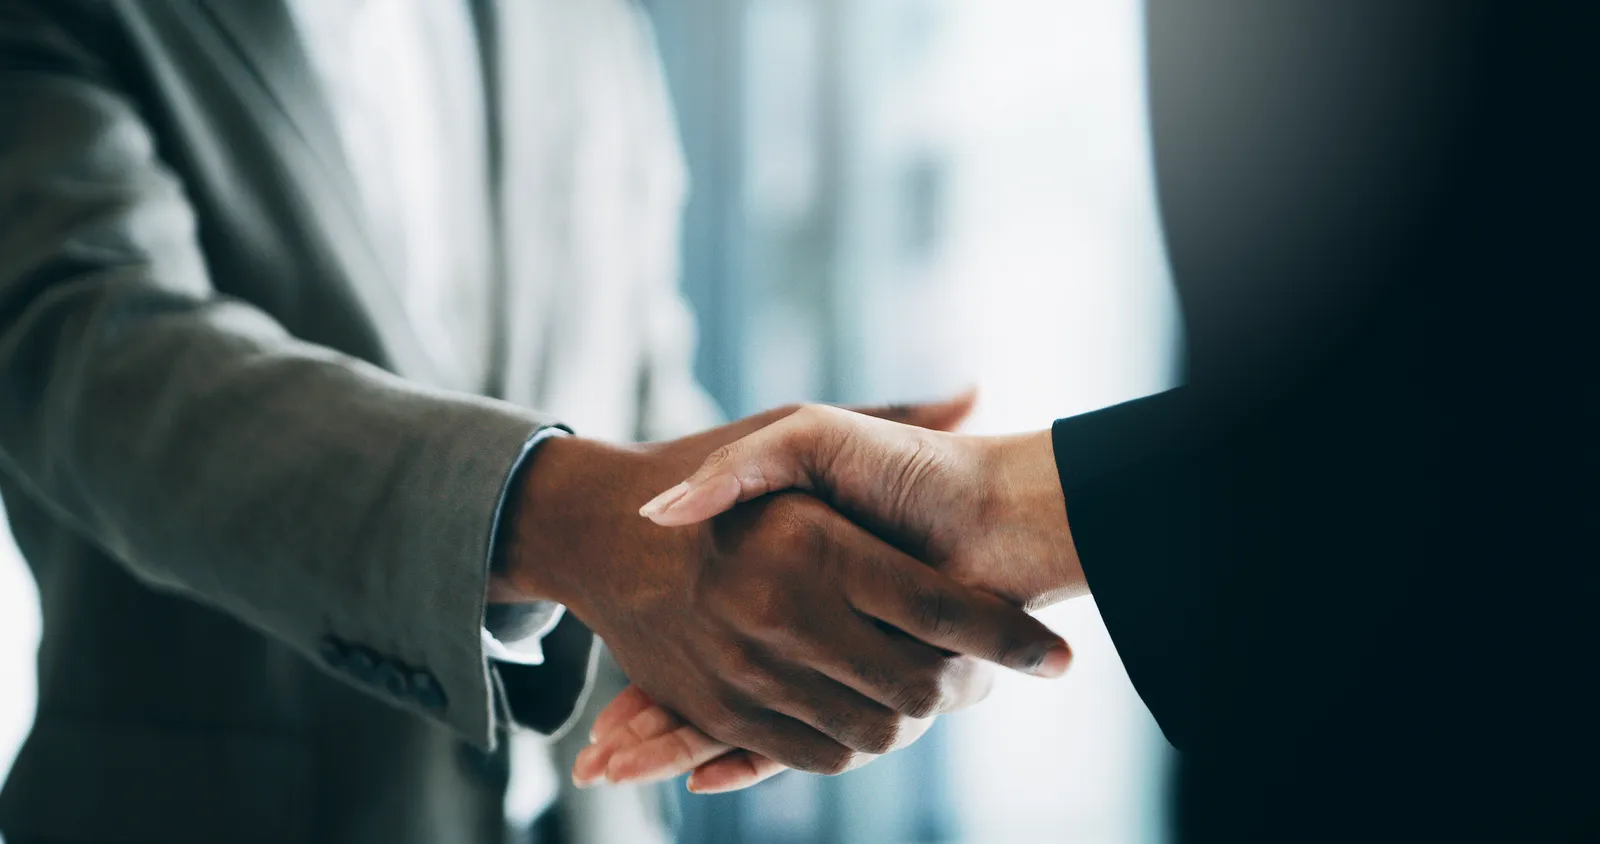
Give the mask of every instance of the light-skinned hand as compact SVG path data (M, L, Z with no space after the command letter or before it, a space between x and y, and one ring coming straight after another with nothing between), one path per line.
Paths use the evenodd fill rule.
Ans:
M715 452L685 481L648 503L640 513L663 525L694 524L744 502L787 489L805 489L964 584L998 594L1021 607L1038 608L1087 591L1068 527L1048 432L1015 437L977 438L921 429L834 408L808 407ZM632 688L604 710L593 732L594 745L582 752L573 771L577 782L626 782L667 778L693 770L689 788L702 794L746 787L782 771L784 766L768 757L715 740Z
M774 414L681 440L644 446L617 446L573 437L548 440L533 458L518 499L498 599L559 601L600 636L636 685L719 741L754 750L787 766L818 773L837 773L916 739L932 715L971 704L988 691L989 679L973 657L1044 675L1059 666L1066 643L1015 606L950 578L852 523L812 496L794 492L762 497L693 524L661 525L637 517L639 502L701 463L711 451L782 417ZM955 424L972 403L965 397L957 402L884 411L916 422Z

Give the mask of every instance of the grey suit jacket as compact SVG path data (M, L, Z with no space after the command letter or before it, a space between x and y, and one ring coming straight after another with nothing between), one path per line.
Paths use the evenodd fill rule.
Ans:
M549 732L566 720L583 691L593 636L572 620L552 634L548 668L489 666L480 647L487 561L500 497L530 435L556 421L507 402L464 395L429 360L380 272L330 120L281 4L262 0L0 0L0 485L17 540L38 580L43 607L38 721L0 797L0 831L13 841L328 842L494 841L503 835L504 752L491 749L509 717ZM480 2L479 20L492 32L493 4Z

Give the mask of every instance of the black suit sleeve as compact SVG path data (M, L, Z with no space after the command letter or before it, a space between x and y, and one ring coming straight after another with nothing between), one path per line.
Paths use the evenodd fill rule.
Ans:
M1262 579L1274 575L1274 543L1255 530L1275 519L1284 493L1281 476L1272 471L1274 444L1202 430L1186 387L1058 422L1052 433L1072 531L1091 589L1134 684L1174 746L1188 751L1214 733L1217 718L1240 690L1248 640L1258 638L1249 629L1250 615L1272 590Z
M1439 557L1424 548L1442 525L1438 485L1452 448L1436 434L1440 420L1436 397L1424 385L1407 395L1407 383L1369 370L1305 372L1305 387L1265 398L1215 397L1195 385L1057 422L1052 435L1071 528L1093 594L1135 685L1175 747L1191 751L1280 728L1304 729L1306 720L1335 716L1359 680L1360 667L1398 624L1422 624L1448 600L1449 588L1415 589L1432 578Z
M1499 630L1526 631L1560 622L1568 577L1579 461L1584 377L1572 369L1588 355L1574 272L1593 263L1575 251L1584 204L1568 163L1583 159L1570 127L1533 115L1567 113L1558 93L1577 84L1552 62L1557 26L1513 3L1258 3L1223 1L1149 6L1152 117L1163 220L1189 341L1186 387L1056 423L1054 442L1071 527L1091 588L1130 676L1172 743L1183 751L1227 750L1356 734L1351 718L1403 735L1435 729L1460 696L1446 693L1499 649L1519 665L1551 649L1552 636L1534 644L1484 635L1476 608L1498 606Z

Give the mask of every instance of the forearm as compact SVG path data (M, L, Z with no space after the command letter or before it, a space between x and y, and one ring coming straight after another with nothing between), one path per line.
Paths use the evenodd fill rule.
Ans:
M1188 750L1226 739L1227 725L1262 731L1279 718L1306 717L1337 699L1361 653L1375 644L1402 601L1431 601L1429 594L1406 599L1405 591L1428 561L1424 536L1430 529L1430 465L1437 465L1426 400L1395 393L1376 403L1337 393L1312 391L1235 416L1226 426L1190 426L1166 397L1157 397L1058 422L1053 432L1069 517L1088 583L1132 679L1174 746ZM1260 683L1261 672L1270 672L1276 683Z
M1069 521L1069 516L1056 466L1055 447L1050 430L1031 434L978 438L984 480L979 484L979 522L993 536L997 557L1035 561L1029 592L1023 597L1030 608L1039 608L1087 594L1088 590Z
M155 156L155 144L130 102L101 85L61 32L21 25L9 34L0 80L0 110L9 121L0 143L0 468L37 506L101 547L143 581L211 605L421 713L447 721L469 739L487 744L491 732L481 636L491 526L499 493L527 438L549 421L504 404L426 389L333 351L297 340L261 310L217 294L198 246L194 216L181 187ZM395 676L375 684L341 656L359 652L383 656L385 665L426 678L440 694L410 695Z
M488 728L471 699L484 693L479 636L494 499L522 444L544 420L501 405L425 391L353 361L294 342L246 307L151 296L166 312L139 325L113 325L98 314L140 310L142 292L118 291L126 300L64 307L74 296L96 297L82 285L55 298L56 313L40 313L7 331L0 380L7 392L0 427L6 469L29 494L149 583L213 605L319 660L325 638L370 647L403 664L434 673L445 689L445 716L469 737L487 741Z

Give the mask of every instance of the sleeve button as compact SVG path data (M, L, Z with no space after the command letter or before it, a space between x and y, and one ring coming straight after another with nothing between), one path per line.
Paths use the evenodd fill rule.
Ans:
M405 671L393 661L387 660L378 666L376 674L377 685L381 686L387 693L396 698L404 699L412 697L412 690Z
M333 668L340 670L346 670L349 654L348 648L338 639L330 635L322 637L318 646L318 653L324 663Z
M380 684L379 671L379 660L370 650L358 647L350 649L347 664L347 669L351 675L365 683L372 685Z
M410 674L409 681L412 698L426 710L437 713L445 711L447 700L443 690L434 675L426 671L415 671Z

